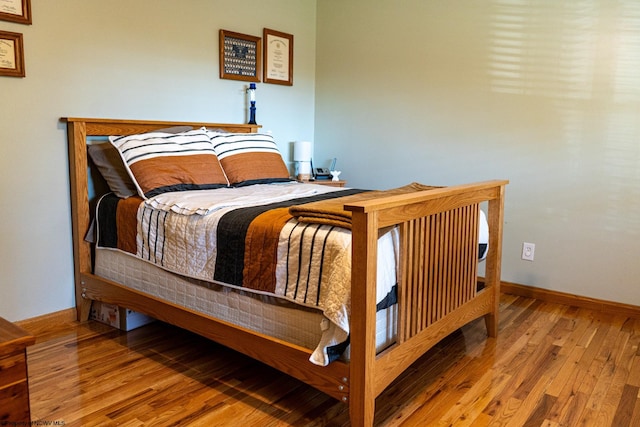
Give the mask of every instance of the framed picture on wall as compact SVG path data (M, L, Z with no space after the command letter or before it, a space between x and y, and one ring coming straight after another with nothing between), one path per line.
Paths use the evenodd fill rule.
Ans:
M19 33L0 31L0 76L25 77L23 42L23 36Z
M0 20L10 21L25 24L31 24L31 0L0 0Z
M263 82L268 83L293 86L293 35L265 28L263 31L264 51L264 59Z
M260 82L261 57L262 53L261 48L261 39L257 37L224 30L220 30L219 41L220 69L220 78L256 82Z

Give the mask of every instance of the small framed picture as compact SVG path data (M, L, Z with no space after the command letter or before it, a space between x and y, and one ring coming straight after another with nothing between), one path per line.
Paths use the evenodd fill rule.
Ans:
M31 15L31 0L0 0L0 20L10 21L25 24L32 24Z
M293 35L265 28L263 31L264 51L264 59L263 82L268 83L293 86Z
M25 77L23 42L23 35L19 33L0 31L0 76Z
M260 82L261 57L262 53L261 48L261 39L257 37L224 30L220 30L219 43L220 67L220 78L256 82Z

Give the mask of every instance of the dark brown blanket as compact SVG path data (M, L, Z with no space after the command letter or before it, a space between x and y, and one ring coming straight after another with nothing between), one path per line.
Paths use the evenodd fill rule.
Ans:
M429 186L414 182L410 184L392 189L386 190L369 191L361 193L331 199L296 205L289 208L291 215L301 222L307 223L333 225L349 229L351 229L352 212L344 210L344 206L352 203L371 200L380 197L397 195L438 188L434 186Z

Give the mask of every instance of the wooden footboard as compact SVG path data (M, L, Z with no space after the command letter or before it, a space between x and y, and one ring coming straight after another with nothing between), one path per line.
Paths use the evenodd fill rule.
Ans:
M353 215L351 336L351 360L349 364L339 361L331 363L328 367L318 367L307 361L312 351L194 312L93 275L92 247L84 238L93 214L89 208L87 137L138 133L175 125L207 126L238 132L256 132L258 127L247 125L67 118L70 170L76 297L78 320L87 320L92 299L133 309L203 335L255 358L299 379L350 405L351 424L355 426L370 426L373 422L376 397L413 362L451 332L473 320L485 316L489 336L496 336L498 310L505 181L496 181L442 188L403 195L385 197L347 206ZM390 226L399 226L401 246L397 312L397 342L379 355L375 352L377 244L379 231ZM485 269L485 288L477 290L479 208L482 202L487 202L490 237Z
M493 181L426 191L416 194L389 197L347 206L353 213L352 302L351 313L350 414L353 425L370 426L373 422L375 398L413 362L448 334L475 319L485 316L489 335L495 337L497 333L504 191L507 181ZM379 230L392 225L399 225L401 233L401 248L398 299L397 343L378 356L375 352L375 314L377 241ZM486 260L486 280L484 289L478 291L477 286L479 204L488 200L488 219L490 231L489 249Z

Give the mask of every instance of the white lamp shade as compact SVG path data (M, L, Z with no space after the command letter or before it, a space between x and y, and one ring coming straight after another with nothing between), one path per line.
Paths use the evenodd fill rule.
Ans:
M297 141L294 143L294 147L293 160L295 161L306 162L311 161L312 157L312 143L309 141Z

